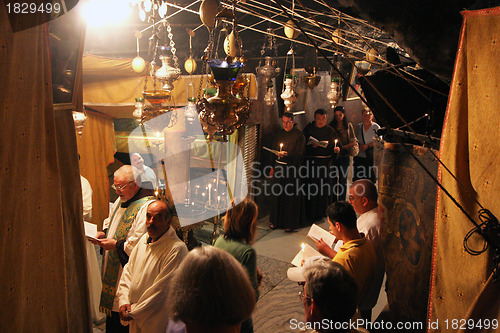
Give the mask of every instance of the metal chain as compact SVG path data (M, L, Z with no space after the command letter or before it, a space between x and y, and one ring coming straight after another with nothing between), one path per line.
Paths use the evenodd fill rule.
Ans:
M173 35L171 26L169 22L165 20L164 23L165 24L167 33L168 33L169 45L171 47L171 51L173 56L172 58L174 62L174 67L178 69L179 68L178 61L178 57L176 56L176 52L175 43L173 39Z

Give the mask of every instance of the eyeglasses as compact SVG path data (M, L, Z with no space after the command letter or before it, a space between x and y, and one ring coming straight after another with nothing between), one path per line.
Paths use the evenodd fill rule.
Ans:
M299 297L301 300L302 301L306 300L311 301L312 299L312 298L306 295L305 294L304 292L300 291L299 293Z
M293 123L295 121L282 121L283 124L288 125Z
M131 183L135 181L131 181L127 183L127 184L119 186L117 186L114 184L111 185L111 189L112 187L115 191L119 191L117 190L121 191Z

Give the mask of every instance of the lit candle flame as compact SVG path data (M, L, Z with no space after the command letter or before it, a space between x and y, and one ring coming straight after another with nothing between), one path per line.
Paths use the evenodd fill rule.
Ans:
M280 153L282 151L283 143L280 143Z

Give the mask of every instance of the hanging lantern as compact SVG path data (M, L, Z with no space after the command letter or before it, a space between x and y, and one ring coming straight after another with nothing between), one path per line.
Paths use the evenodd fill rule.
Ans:
M238 128L245 123L248 118L249 114L250 101L248 99L234 96L232 92L232 87L235 80L242 65L239 61L230 63L216 59L207 61L212 71L213 77L216 83L217 89L216 95L207 99L203 98L196 104L199 111L199 118L204 130L208 133L208 139L213 140L215 132L219 133L224 136L232 134Z
M197 109L195 104L196 98L192 97L190 98L188 98L188 104L185 110L185 117L189 124L193 124L194 121L198 115Z
M336 29L333 33L332 36L332 40L333 40L335 44L340 44L342 40L342 33L340 29Z
M173 82L179 78L181 73L179 68L172 67L172 58L167 56L160 56L162 63L162 67L155 72L155 76L163 85L161 90L170 91L174 89Z
M82 112L73 111L72 113L75 127L77 134L81 136L83 128L87 119L86 115Z
M143 114L144 102L144 98L136 98L135 108L132 115L139 123L142 122Z
M337 105L340 99L341 95L341 91L340 78L336 77L332 77L331 80L330 89L327 94L327 98L332 108L332 109Z
M264 101L266 104L266 105L270 107L271 106L276 102L276 96L274 86L272 82L271 83L267 88L266 93L264 97Z
M303 83L310 89L312 89L316 87L319 83L321 79L321 77L317 75L316 74L316 67L308 68L306 66L306 72L307 70L308 74L302 78Z
M370 62L374 62L377 58L377 51L373 48L371 48L366 54L365 56L366 60Z
M256 70L257 74L263 78L266 85L269 85L269 82L279 74L281 70L280 68L276 68L275 62L272 57L266 55L265 60L265 65L263 66L257 67Z
M216 16L219 11L219 1L217 0L203 0L202 4L200 6L199 12L200 18L203 24L210 30L215 28L217 23L216 20Z
M195 59L191 56L185 61L184 66L184 67L187 73L192 74L196 71L197 67L197 64Z
M294 86L295 84L293 76L291 74L287 74L285 77L285 83L284 81L285 89L283 92L280 97L283 99L285 105L286 111L287 112L291 112L291 109L295 103L297 99L297 94L294 90Z
M146 66L146 62L145 61L142 57L138 56L134 58L132 62L132 69L137 73L142 73L144 70Z
M285 34L288 38L293 39L297 38L300 33L300 30L298 30L296 25L295 24L292 20L290 20L285 24L284 31Z

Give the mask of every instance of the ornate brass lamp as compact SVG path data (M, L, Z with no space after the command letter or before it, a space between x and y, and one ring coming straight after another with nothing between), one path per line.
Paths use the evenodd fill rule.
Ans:
M197 106L199 113L199 118L204 130L208 133L208 139L212 141L215 133L219 133L224 136L232 134L238 128L245 123L248 118L250 103L247 98L239 97L234 96L232 89L234 82L243 63L237 61L230 63L217 59L207 61L212 71L213 76L217 89L216 95L207 99L203 98L198 101Z

